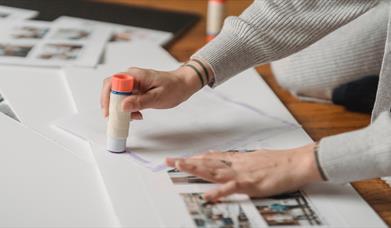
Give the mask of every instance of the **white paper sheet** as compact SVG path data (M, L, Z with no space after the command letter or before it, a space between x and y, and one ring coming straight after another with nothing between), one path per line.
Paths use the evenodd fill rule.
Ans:
M0 194L0 227L111 227L119 225L101 178L95 166L81 160L72 154L35 133L8 117L0 113L0 157L0 179L1 183Z
M141 41L146 42L157 45L163 45L169 42L173 38L173 34L168 32L161 31L131 26L122 25L111 23L97 21L79 18L70 17L66 16L62 16L57 19L56 22L61 22L72 23L78 26L85 26L89 27L99 25L108 27L112 29L112 35L110 41L113 42L126 42L124 43Z
M96 65L100 59L106 42L109 38L111 31L109 28L98 26L92 28L77 26L63 22L61 23L55 23L39 21L0 21L0 63L7 64L29 65L38 66L67 66L71 65L80 66L87 66L92 67Z
M29 19L34 17L39 14L38 13L37 11L29 10L18 8L11 7L0 5L0 21L5 20L9 21L12 20L20 20Z
M298 128L294 125L288 125L281 121L260 114L256 111L227 101L219 96L216 92L209 88L204 88L187 101L175 108L166 110L143 110L144 121L132 121L127 145L129 153L143 165L157 171L161 170L165 157L172 157L189 156L193 154L210 150L228 150L234 148L240 148L249 143L259 142L277 135ZM106 122L98 108L77 114L73 117L55 124L60 127L101 146L106 149ZM130 155L124 154L124 157Z
M109 43L107 46L104 61L104 66L109 67L125 70L130 67L135 67L156 69L165 70L172 70L176 69L179 65L175 58L169 54L166 50L156 45L154 45L148 42L137 41L129 43Z
M66 86L67 85L61 70L26 67L6 66L0 66L0 92L22 123L26 126L36 131L42 135L55 141L84 160L92 162L92 158L88 143L78 138L64 132L52 126L52 122L61 117L73 114L76 111Z

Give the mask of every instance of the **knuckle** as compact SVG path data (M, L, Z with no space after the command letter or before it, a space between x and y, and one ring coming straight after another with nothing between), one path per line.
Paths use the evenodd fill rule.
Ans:
M158 93L155 92L151 94L151 100L154 102L159 102L160 97Z
M203 159L203 160L207 158L208 157L208 153L202 153L204 154L200 154L198 157L199 159Z
M250 179L245 178L247 179L239 180L238 183L239 187L243 189L245 189L252 188L254 185L254 181Z
M213 159L215 154L217 153L214 151L209 151L207 152L206 152L202 154L201 155L202 158L207 159Z
M103 80L103 84L106 85L110 83L111 81L111 77L107 77L109 78L106 78Z
M225 175L225 174L222 169L216 169L218 170L214 171L214 177L216 180L220 180L224 179Z
M212 169L210 171L209 169L209 173L213 178L217 178L215 177L219 174L215 171L217 170Z
M145 70L141 68L136 67L132 67L128 69L128 73L131 74L139 75L143 73Z
M199 159L199 160L202 165L204 165L208 163L209 161L210 160L206 157L202 158Z
M237 180L233 182L234 187L232 187L236 190L240 189L241 188L241 184L239 180L238 182Z
M143 104L142 100L140 96L136 97L133 101L133 104L134 108L138 109L142 109L143 108Z

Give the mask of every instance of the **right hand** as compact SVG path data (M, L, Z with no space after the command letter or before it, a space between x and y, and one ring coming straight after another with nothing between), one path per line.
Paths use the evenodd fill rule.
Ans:
M135 79L135 86L132 95L124 99L122 103L122 107L123 111L132 113L132 119L142 119L141 110L149 108L164 109L173 108L189 98L193 94L201 88L201 84L198 77L193 70L187 67L181 67L176 70L168 72L137 68L130 68L125 74L132 75ZM104 79L104 82L101 97L101 106L105 117L109 116L109 107L111 87L111 77Z

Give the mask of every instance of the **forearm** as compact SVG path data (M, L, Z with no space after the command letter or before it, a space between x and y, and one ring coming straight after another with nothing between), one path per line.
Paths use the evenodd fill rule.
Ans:
M228 17L220 34L212 41L192 56L192 58L197 58L208 64L214 73L216 84L219 84L236 74L246 69L255 65L266 63L282 58L298 51L306 47L320 39L324 36L352 20L367 11L378 2L375 0L323 0L311 1L257 0L246 10L238 17Z
M370 126L364 129L343 134L324 138L320 141L318 155L320 167L329 181L339 183L344 183L353 181L366 179L391 175L391 113L387 112L383 112Z

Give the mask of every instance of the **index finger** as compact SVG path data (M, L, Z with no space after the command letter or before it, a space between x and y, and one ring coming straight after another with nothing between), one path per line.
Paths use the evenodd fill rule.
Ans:
M109 113L109 109L110 95L112 82L111 84L111 77L104 79L103 87L101 93L101 109L102 107L104 117L107 117Z
M235 193L238 192L239 188L237 182L234 180L232 180L220 186L205 193L204 196L207 201L215 202L219 200L219 199Z

